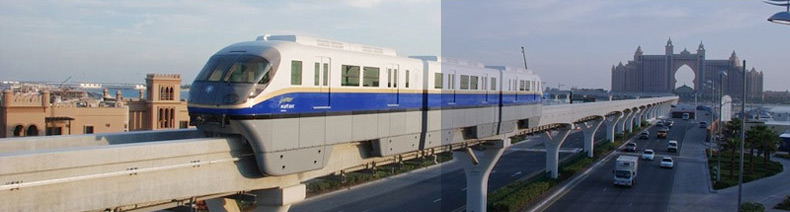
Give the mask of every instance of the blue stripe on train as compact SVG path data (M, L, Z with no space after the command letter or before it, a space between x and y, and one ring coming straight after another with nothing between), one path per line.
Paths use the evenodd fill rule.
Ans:
M329 94L323 93L287 93L269 99L257 104L250 108L232 109L220 109L188 107L190 113L241 115L282 114L290 114L326 112L374 111L392 109L401 110L418 109L422 107L422 94L361 93L333 93ZM444 93L440 94L428 94L428 108L474 107L485 106L497 106L499 102L499 94L461 94ZM503 95L503 105L514 105L535 104L541 102L541 96L537 94ZM331 106L325 109L320 106Z

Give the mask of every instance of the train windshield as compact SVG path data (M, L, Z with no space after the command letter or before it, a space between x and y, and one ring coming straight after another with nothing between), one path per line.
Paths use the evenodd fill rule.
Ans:
M272 73L270 73L271 69L270 63L265 59L259 56L245 55L241 56L235 55L219 55L211 58L204 67L196 79L198 81L218 82L239 83L251 83L266 84L270 81Z

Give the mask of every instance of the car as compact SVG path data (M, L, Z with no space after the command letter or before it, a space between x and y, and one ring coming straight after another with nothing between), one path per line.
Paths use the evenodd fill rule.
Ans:
M670 140L667 145L667 151L670 152L677 152L678 150L678 144L676 140Z
M667 121L664 121L666 126L670 128L674 125L674 121L669 120L665 120Z
M657 138L660 139L666 138L669 130L669 129L665 127L660 129L657 132Z
M668 168L672 169L674 167L674 163L672 158L670 157L663 157L660 163L660 167L663 168Z
M642 154L641 158L644 160L654 160L655 152L651 149L645 149Z
M630 142L625 145L625 151L637 152L635 151L637 151L637 147L636 143Z
M689 118L689 113L683 113L682 115L682 119L685 120L689 120L690 116Z
M706 128L707 126L707 122L703 121L702 120L699 124L699 128Z
M640 137L638 138L645 140L649 139L649 133L648 131L644 131L640 133Z

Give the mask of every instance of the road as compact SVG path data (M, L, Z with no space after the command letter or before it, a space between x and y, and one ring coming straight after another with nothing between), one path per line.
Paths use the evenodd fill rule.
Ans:
M660 159L666 155L674 158L676 165L685 162L685 158L679 157L679 153L667 152L667 140L677 140L680 148L678 152L682 152L685 143L703 141L691 141L687 139L687 135L704 133L704 129L699 129L699 122L692 120L686 121L679 119L674 119L675 125L669 132L667 139L656 139L657 127L649 127L650 138L646 140L635 139L638 149L637 153L618 152L603 163L601 167L592 171L578 184L554 202L546 211L662 211L667 211L675 180L684 180L675 178L677 169L663 169L659 167ZM655 160L651 161L643 160L639 162L637 178L634 187L618 187L613 185L613 178L612 169L616 156L625 154L639 156L644 149L653 149L656 153ZM699 173L704 174L704 169ZM699 136L692 136L698 139Z
M376 211L461 211L465 210L466 186L465 176L462 167L453 161L441 165L437 168L429 169L390 178L348 190L308 199L292 206L290 211L357 211L361 212ZM489 178L489 192L501 187L522 177L545 168L545 152L532 151L528 149L543 149L543 143L536 137L517 144L506 150L502 157L495 166ZM568 138L560 150L571 150L583 148L583 134L579 131L574 131ZM602 141L605 137L605 126L602 126L596 134L596 142ZM561 158L568 157L570 153L560 153Z

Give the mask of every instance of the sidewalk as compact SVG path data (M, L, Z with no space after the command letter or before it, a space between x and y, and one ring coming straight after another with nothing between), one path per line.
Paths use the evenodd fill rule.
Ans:
M784 167L783 172L777 174L773 176L743 184L743 202L758 202L764 205L767 211L780 211L771 208L780 202L788 195L790 195L790 170L790 159L774 158L774 161L781 163ZM676 211L736 211L738 187L734 186L729 188L720 190L716 193L711 193L701 198L693 198L686 201L690 203L682 207L673 207L669 210Z

